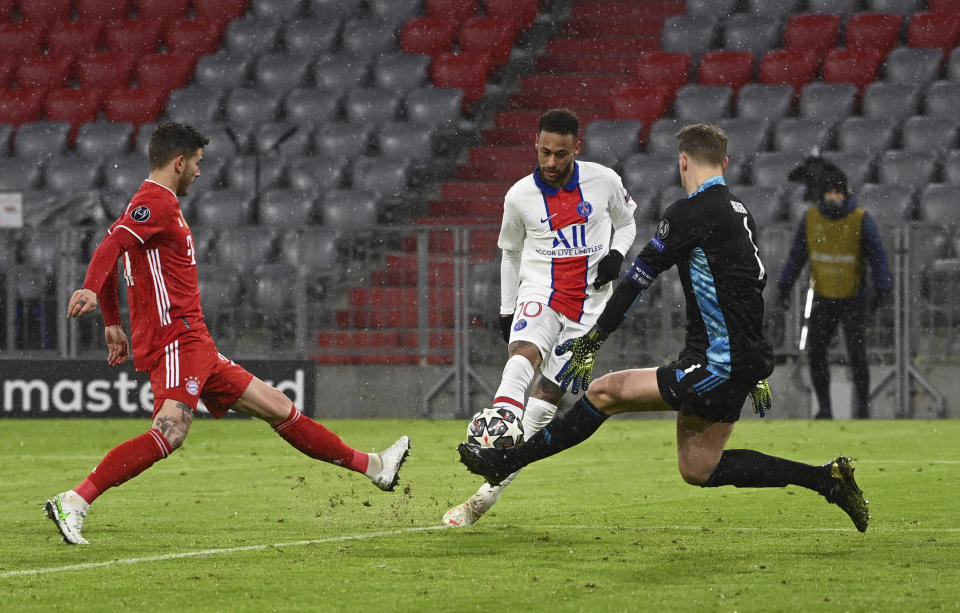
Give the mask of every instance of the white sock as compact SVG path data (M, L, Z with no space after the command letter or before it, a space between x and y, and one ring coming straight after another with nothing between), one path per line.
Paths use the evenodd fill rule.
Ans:
M514 355L507 360L502 373L500 384L496 392L493 403L493 408L504 407L518 414L522 413L527 391L535 375L535 369L528 359L520 355Z
M557 406L545 400L534 398L529 398L522 419L525 439L531 437L535 434L552 420L557 410ZM506 478L497 486L492 486L485 482L479 489L476 494L484 503L487 510L495 504L506 487L515 479L519 472L519 470Z
M368 467L364 474L372 479L383 469L383 462L379 455L374 453L368 453Z
M63 500L68 504L80 510L83 515L88 511L90 504L73 490L70 490L63 494Z

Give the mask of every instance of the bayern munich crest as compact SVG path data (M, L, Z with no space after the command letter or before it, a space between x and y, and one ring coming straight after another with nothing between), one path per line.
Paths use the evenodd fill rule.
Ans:
M188 378L185 383L185 388L188 393L195 396L199 394L200 389L198 380L192 378Z
M592 204L585 200L580 202L577 206L577 211L579 215L586 218L592 213L593 209Z

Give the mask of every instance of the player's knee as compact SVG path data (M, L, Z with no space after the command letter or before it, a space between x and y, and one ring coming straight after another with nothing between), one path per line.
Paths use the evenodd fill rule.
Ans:
M708 465L702 462L692 461L682 457L678 457L678 466L680 474L685 483L695 486L701 486L706 483L713 471L716 465Z
M171 452L176 450L182 446L189 429L172 427L161 432L161 434L166 440L171 448Z

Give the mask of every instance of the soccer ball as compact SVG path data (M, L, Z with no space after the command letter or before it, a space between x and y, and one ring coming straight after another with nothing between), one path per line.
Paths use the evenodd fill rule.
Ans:
M524 437L521 419L510 410L502 408L484 408L473 416L467 428L467 442L481 446L480 447L501 449L510 447L520 444Z

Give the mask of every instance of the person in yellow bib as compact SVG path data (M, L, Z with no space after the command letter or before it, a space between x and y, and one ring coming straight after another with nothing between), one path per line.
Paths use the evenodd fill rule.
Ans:
M843 327L856 397L853 415L857 418L869 418L869 371L866 354L865 331L866 320L890 297L891 277L886 255L876 224L866 211L857 207L854 196L849 193L846 176L840 170L826 169L820 178L817 205L807 210L800 224L791 249L778 281L778 301L782 310L789 308L790 289L809 259L814 298L809 324L809 363L812 383L817 397L819 408L816 419L831 419L830 376L827 352L829 344L839 325ZM865 266L872 272L872 291L866 280Z

